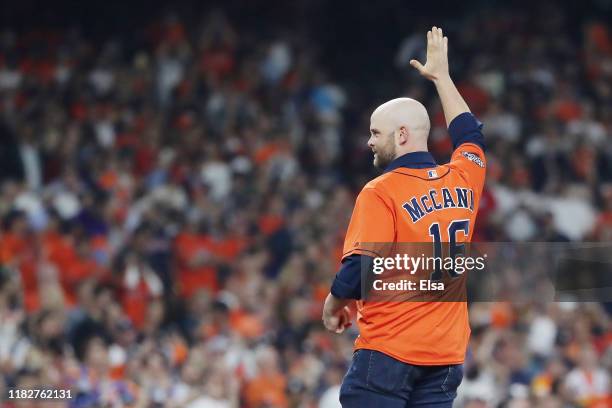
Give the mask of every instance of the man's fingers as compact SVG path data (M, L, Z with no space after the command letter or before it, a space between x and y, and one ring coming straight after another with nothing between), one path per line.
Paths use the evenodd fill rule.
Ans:
M325 327L330 331L338 332L337 331L339 326L340 320L340 318L336 316L332 316L325 319L324 320Z
M436 44L441 44L443 41L443 31L442 29L435 26L434 25L429 33L428 31L428 41L429 41Z
M421 73L423 73L424 67L419 61L412 59L414 60L410 60L410 65L416 69Z
M446 54L448 51L448 38L446 37L443 38L444 50Z
M325 325L328 330L333 332L339 334L343 333L347 328L352 326L351 322L344 319L341 319L337 317L333 317L328 320Z
M431 30L427 32L428 44L428 50L431 47L435 48L439 47L443 47L443 34L442 29L435 26L433 26Z
M339 323L338 327L336 328L335 333L339 334L344 332L345 330L351 326L352 326L352 324L349 319L343 318Z
M342 319L341 319L338 324L335 330L335 333L339 334L343 332L344 332L346 326L345 325L342 321Z
M332 332L339 334L343 332L352 325L351 321L350 312L350 307L345 306L334 315L328 315L324 313L322 317L323 322L326 329Z

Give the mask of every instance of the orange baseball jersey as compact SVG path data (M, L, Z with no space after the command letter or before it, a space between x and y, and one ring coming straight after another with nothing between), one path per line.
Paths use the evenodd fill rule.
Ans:
M410 153L395 160L382 175L367 183L357 198L344 244L343 259L356 254L376 257L368 243L387 243L432 242L432 232L437 234L440 242L449 242L452 233L457 242L469 242L473 233L475 219L485 179L486 163L481 143L475 143L472 137L463 138L460 130L453 138L456 148L449 163L445 165L437 165L429 153L425 152ZM463 363L470 334L466 302L372 302L360 299L357 303L359 334L354 347L376 350L404 362L417 365L443 365ZM468 118L475 124L479 124L470 113ZM479 125L476 129L482 139Z

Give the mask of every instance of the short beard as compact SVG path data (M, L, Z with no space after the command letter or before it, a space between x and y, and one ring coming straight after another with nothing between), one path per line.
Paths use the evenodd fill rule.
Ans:
M384 146L384 148L377 151L374 158L373 163L376 167L383 170L395 159L396 155L396 150L393 138L393 134L390 137L390 143Z

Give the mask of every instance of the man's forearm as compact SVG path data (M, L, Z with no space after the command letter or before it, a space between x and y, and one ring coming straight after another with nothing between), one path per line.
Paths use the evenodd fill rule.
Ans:
M447 126L449 126L453 119L459 115L466 112L470 112L468 105L460 94L452 80L448 74L439 78L434 79L433 81L437 90L442 106L444 113Z

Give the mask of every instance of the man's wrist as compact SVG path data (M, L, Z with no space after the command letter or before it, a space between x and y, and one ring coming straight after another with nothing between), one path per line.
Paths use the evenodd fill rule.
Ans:
M448 84L448 83L452 83L452 80L449 74L447 73L442 75L441 75L433 79L434 84L437 86Z
M336 297L331 293L329 293L324 306L324 313L331 315L333 315L343 308L349 301L348 299L341 299Z

